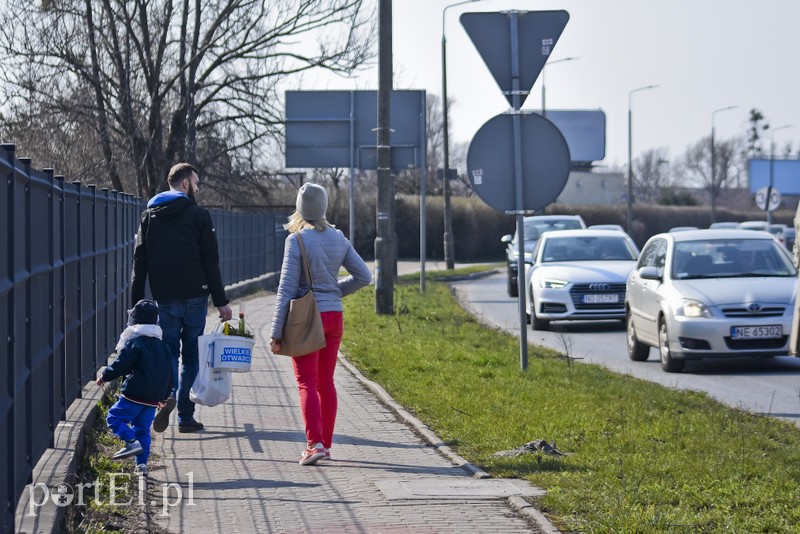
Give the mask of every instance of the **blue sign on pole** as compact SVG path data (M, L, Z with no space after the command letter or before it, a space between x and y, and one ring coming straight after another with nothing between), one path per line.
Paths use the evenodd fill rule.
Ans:
M377 169L376 143L377 111L377 91L360 90L356 91L286 91L286 168L352 167L362 170ZM391 105L393 112L391 116L392 139L391 156L392 168L398 170L420 167L423 163L425 144L424 134L425 110L425 92L414 90L396 90L391 93Z
M512 39L509 17L516 16L517 21L517 40L519 59L519 90L528 95L569 20L569 15L565 10L554 11L479 13L463 13L460 18L461 23L510 104L514 96L512 58L512 51L509 45Z

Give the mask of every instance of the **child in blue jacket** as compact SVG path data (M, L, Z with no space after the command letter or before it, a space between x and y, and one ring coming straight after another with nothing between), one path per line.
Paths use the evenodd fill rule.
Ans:
M118 399L108 412L107 423L112 432L124 442L124 446L111 457L119 459L136 456L135 474L147 476L148 472L147 463L149 456L151 440L150 431L157 407L165 403L170 394L172 383L172 369L171 356L167 346L162 340L162 331L158 324L158 306L153 300L142 299L129 312L128 326L121 335L116 348L118 355L113 363L99 371L96 384L100 385L125 375Z

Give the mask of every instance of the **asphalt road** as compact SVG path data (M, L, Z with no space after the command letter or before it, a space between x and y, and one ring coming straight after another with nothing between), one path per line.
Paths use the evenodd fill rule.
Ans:
M577 322L552 322L552 329L561 331L534 331L527 325L528 343L546 346L580 359L584 362L599 364L619 373L627 374L677 389L702 391L726 404L753 412L782 418L800 426L800 357L782 357L759 359L745 358L688 362L683 373L666 373L661 370L656 349L652 348L647 362L633 362L627 358L624 325L616 321L581 321ZM454 283L457 296L464 306L484 323L501 328L519 336L520 329L517 299L508 297L506 291L506 275L504 271L488 277Z

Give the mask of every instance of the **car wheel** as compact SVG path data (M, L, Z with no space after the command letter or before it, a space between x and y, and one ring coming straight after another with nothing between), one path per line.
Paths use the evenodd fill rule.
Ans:
M518 288L517 284L513 282L510 268L508 268L507 285L507 292L509 297L518 297Z
M531 300L531 304L530 323L533 330L549 330L549 321L540 319L536 315L536 304L532 297Z
M628 311L626 324L627 342L627 350L630 361L646 361L649 357L650 347L647 345L640 342L637 337L634 328L632 316Z
M681 372L684 367L685 361L672 358L668 343L668 334L666 322L663 318L659 322L659 331L658 335L659 345L659 351L662 370L669 373Z

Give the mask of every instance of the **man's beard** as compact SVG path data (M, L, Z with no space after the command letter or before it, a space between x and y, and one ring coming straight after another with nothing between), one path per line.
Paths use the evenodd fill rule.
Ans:
M190 185L187 192L187 195L190 199L195 200L196 200L195 195L196 191L192 184Z

